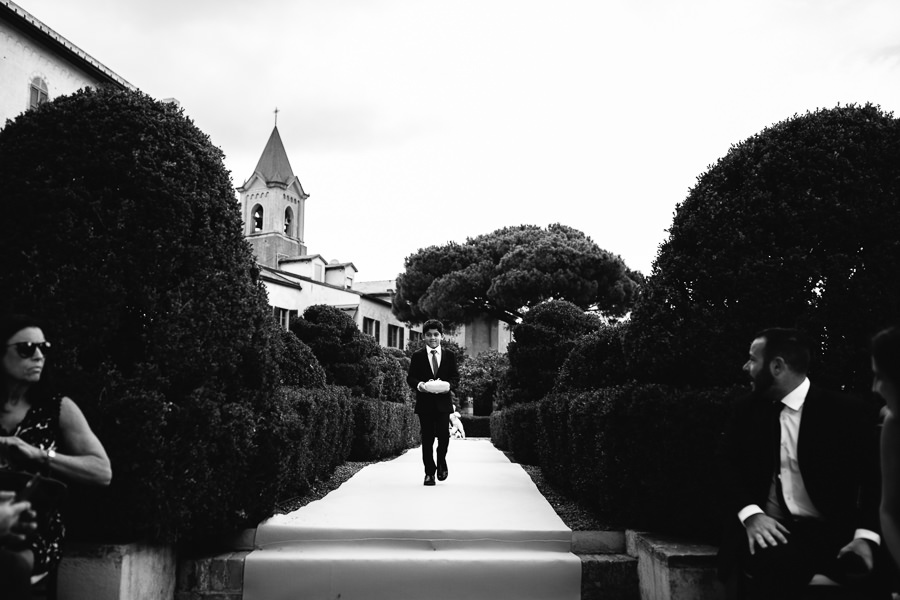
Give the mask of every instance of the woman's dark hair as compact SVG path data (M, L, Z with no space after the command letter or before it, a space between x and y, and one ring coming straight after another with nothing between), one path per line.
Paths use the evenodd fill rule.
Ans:
M0 317L0 338L4 346L4 352L7 348L6 345L11 338L18 332L27 328L39 328L43 330L43 325L40 320L32 316L24 314L8 314ZM29 391L29 400L33 403L40 401L49 395L49 378L46 364L39 383L33 385ZM5 372L0 373L4 387L8 384L8 378Z
M32 327L39 328L43 328L42 323L37 319L29 315L21 314L8 314L0 318L0 339L5 345L12 336L23 329Z
M871 343L871 351L872 357L879 371L883 375L896 385L900 384L900 327L894 326L881 331L874 336Z

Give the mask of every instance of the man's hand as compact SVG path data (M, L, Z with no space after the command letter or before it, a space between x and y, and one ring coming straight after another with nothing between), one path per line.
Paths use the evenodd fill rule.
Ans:
M744 522L748 540L750 555L755 554L756 545L760 548L766 548L788 543L787 535L790 533L786 527L776 520L763 513L757 513L747 518Z
M873 544L862 538L856 538L846 545L839 551L838 556L839 560L848 554L855 554L861 558L867 573L872 573L874 566L874 559Z

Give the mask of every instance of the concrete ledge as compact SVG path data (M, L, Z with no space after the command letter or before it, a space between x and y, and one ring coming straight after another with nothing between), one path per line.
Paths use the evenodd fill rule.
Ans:
M175 549L170 546L162 546L139 543L118 544L67 543L57 576L57 600L171 600L175 591L176 568Z
M625 532L621 531L572 531L572 552L576 554L621 554L625 552Z
M241 600L243 593L243 577L244 561L249 551L242 550L227 552L213 556L190 558L179 560L177 583L174 596L175 600Z
M626 547L629 555L637 558L641 599L646 600L692 600L698 598L717 600L725 597L725 586L717 579L717 548L711 545L687 542L680 539L643 532L627 531L626 536Z
M585 554L580 556L582 565L581 592L581 600L636 600L640 598L638 579L638 559L622 554Z

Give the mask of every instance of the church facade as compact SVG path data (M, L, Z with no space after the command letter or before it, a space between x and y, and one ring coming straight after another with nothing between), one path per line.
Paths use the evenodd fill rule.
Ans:
M317 304L325 304L337 307L349 315L363 332L371 335L384 347L404 349L410 339L415 340L421 336L421 328L408 326L394 317L391 311L392 281L363 282L357 280L358 268L351 262L330 261L321 255L308 253L305 241L305 204L309 196L292 169L277 126L273 130L252 175L238 188L245 238L253 249L274 315L286 328L291 317L302 314L307 307Z

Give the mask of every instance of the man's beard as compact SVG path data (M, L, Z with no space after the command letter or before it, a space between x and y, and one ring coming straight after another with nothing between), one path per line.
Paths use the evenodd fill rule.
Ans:
M765 398L769 398L770 395L775 382L774 378L769 369L768 361L759 372L755 376L751 376L751 380L753 385L753 394Z

